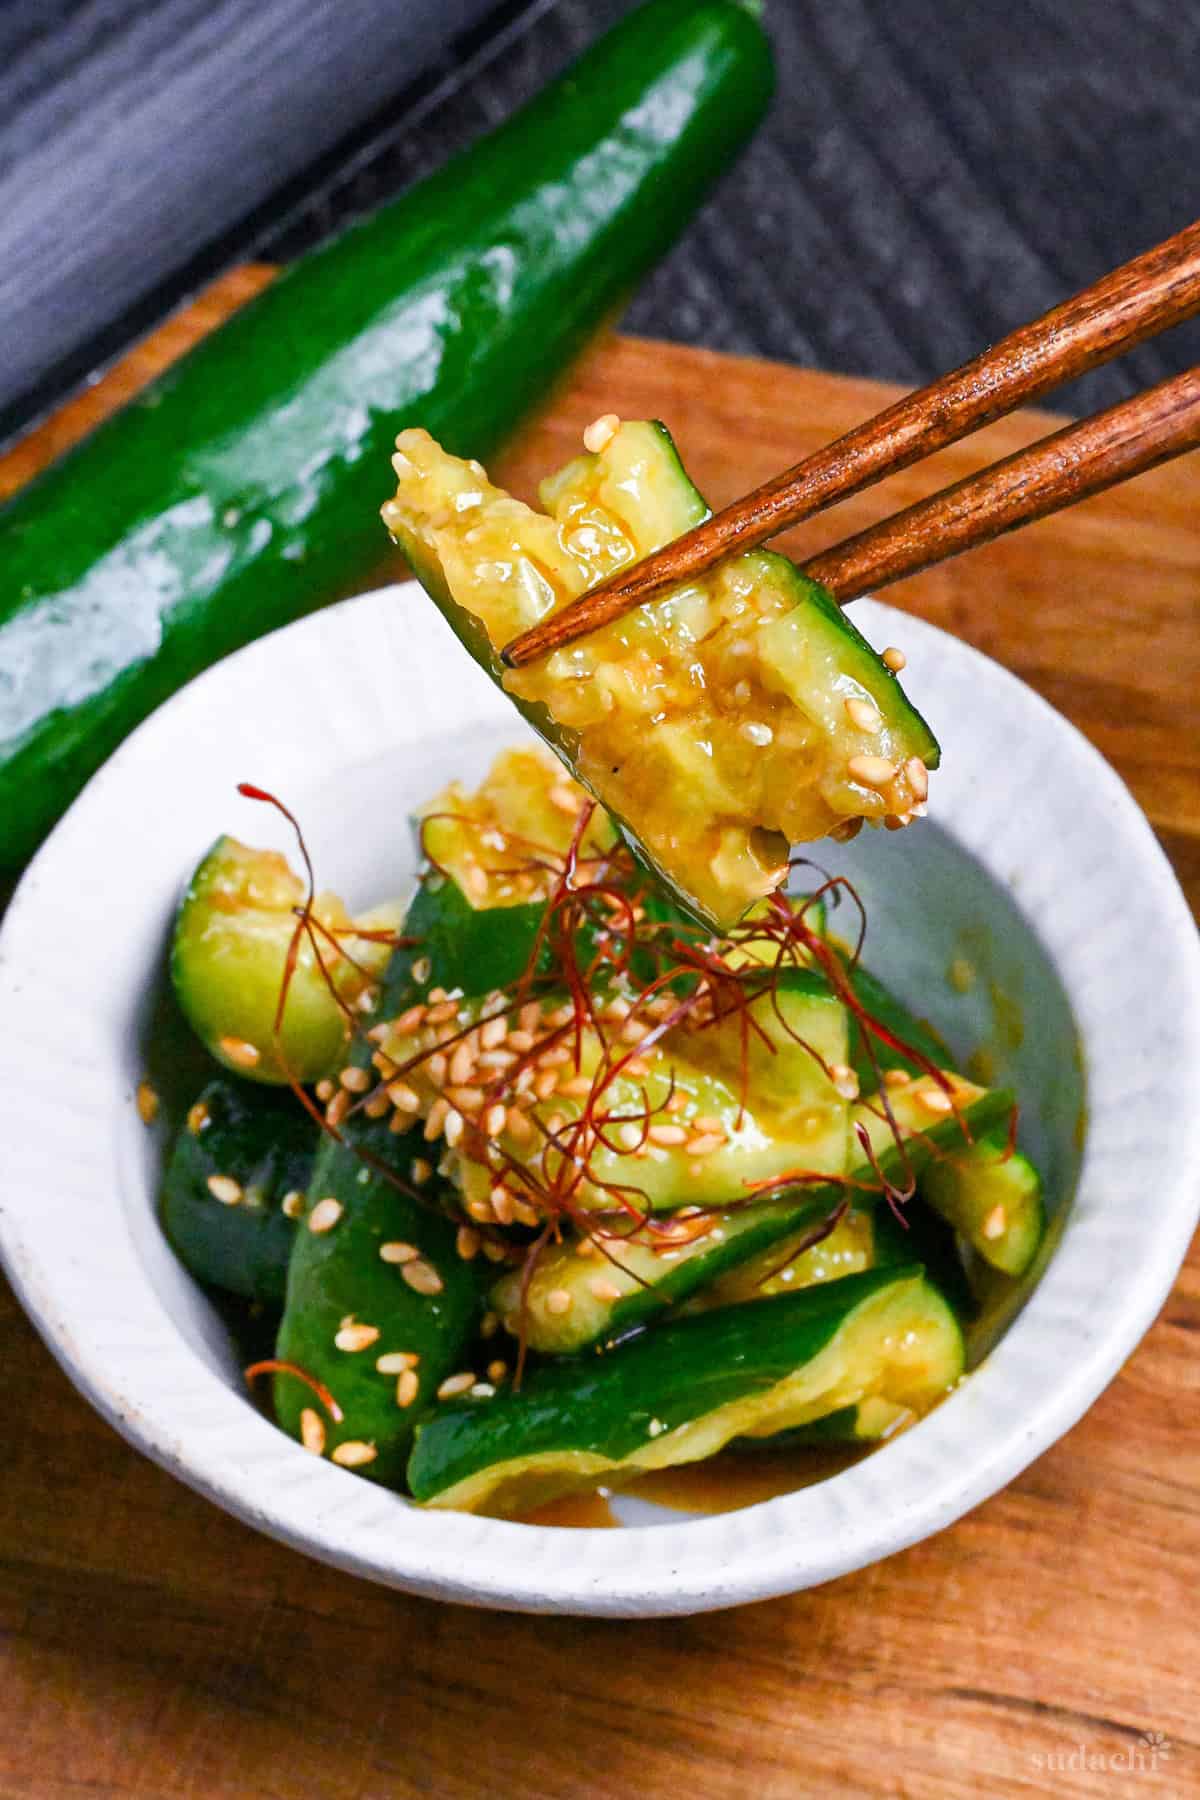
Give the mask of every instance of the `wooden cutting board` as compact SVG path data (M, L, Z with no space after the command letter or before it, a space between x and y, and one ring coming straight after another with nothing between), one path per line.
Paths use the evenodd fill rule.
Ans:
M806 1800L823 1796L1200 1795L1200 1621L1193 1601L1200 1553L1200 1260L1195 1251L1154 1329L1087 1418L1008 1489L939 1537L815 1592L693 1620L616 1624L471 1612L392 1594L311 1563L229 1519L128 1449L72 1390L6 1291L0 1303L3 1572L0 1576L0 1794L38 1800L269 1796L299 1800L373 1800L392 1795L562 1797ZM1020 673L1079 725L1117 766L1152 819L1196 907L1200 894L1200 462L1195 456L891 591L888 599L952 629ZM582 426L603 410L668 419L703 490L719 504L875 410L891 395L883 386L638 340L607 338L596 345L496 466L522 492L575 449ZM0 462L0 495L12 490L270 277L248 268L211 291ZM789 548L815 547L1040 435L1045 414L1002 423L794 535Z

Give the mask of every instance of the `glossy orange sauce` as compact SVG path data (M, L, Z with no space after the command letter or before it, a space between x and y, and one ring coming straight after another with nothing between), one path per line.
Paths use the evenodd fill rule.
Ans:
M678 1512L703 1514L729 1512L799 1490L847 1469L869 1452L866 1446L834 1446L797 1449L792 1451L728 1452L703 1462L647 1473L623 1488L621 1492ZM560 1499L523 1516L523 1523L574 1528L622 1528L605 1489Z

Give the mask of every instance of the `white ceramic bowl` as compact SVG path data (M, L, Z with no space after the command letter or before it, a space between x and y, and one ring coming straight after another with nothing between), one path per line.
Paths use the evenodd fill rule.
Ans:
M300 1450L248 1403L222 1322L166 1251L153 1212L162 1145L138 1120L132 1097L143 1068L186 1053L164 1023L163 954L175 900L199 852L221 830L291 849L267 810L237 798L235 782L248 778L284 796L305 822L321 882L360 904L397 890L413 873L405 811L453 774L474 775L523 728L414 589L390 589L318 614L230 658L169 702L115 754L53 834L23 880L0 938L0 1250L26 1308L74 1383L129 1441L230 1512L299 1549L361 1575L426 1595L509 1608L618 1615L680 1614L747 1601L823 1582L929 1535L999 1489L1079 1418L1139 1340L1169 1290L1197 1218L1200 1153L1200 948L1184 901L1145 820L1116 776L1078 733L1012 676L948 635L872 602L854 614L875 643L900 642L910 655L906 683L944 742L929 823L903 835L866 834L849 850L818 853L855 877L872 916L868 958L962 1044L990 1036L1002 1073L1019 1087L1028 1141L1046 1170L1056 1212L1052 1254L1015 1321L958 1395L890 1446L820 1485L729 1514L695 1518L631 1504L627 1532L534 1527L420 1509ZM957 953L980 971L971 994L957 996L944 974ZM1016 1002L991 1010L991 982Z

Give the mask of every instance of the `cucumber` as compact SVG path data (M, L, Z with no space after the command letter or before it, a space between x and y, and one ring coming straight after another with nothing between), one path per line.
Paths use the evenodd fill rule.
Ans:
M279 853L250 848L224 835L202 859L191 879L177 913L171 946L171 977L182 1012L216 1060L251 1080L268 1083L311 1082L338 1071L351 1033L307 936L301 939L278 1041L273 1026L289 951L306 888ZM314 905L322 963L344 1005L370 1009L392 944L353 935L353 926L395 933L403 916L400 903L387 903L353 921L336 895L319 895ZM336 947L324 933L337 933Z
M509 1516L594 1484L618 1485L645 1471L709 1457L734 1438L769 1436L877 1395L921 1414L951 1390L963 1370L962 1338L953 1314L916 1267L859 1274L774 1298L669 1323L604 1356L537 1368L518 1391L445 1403L419 1428L407 1475L413 1496L424 1504Z
M164 1232L180 1262L200 1281L247 1299L282 1308L296 1219L312 1173L317 1134L314 1124L293 1097L219 1077L208 1084L190 1110L172 1149L165 1172L160 1203Z
M430 179L300 263L5 509L0 542L0 866L18 868L98 765L143 717L193 676L236 648L365 583L382 562L372 525L384 460L399 425L421 423L465 451L495 446L674 239L762 117L773 81L768 43L751 9L727 0L653 0L623 20L533 102Z
M383 519L460 640L613 818L628 840L683 908L712 928L724 931L783 880L789 843L814 839L853 820L907 822L927 792L926 771L938 763L937 743L892 673L828 596L782 556L757 550L739 556L524 670L505 672L500 653L507 641L607 576L695 525L706 511L661 423L622 423L605 446L542 486L549 513L536 513L490 483L479 465L447 454L425 430L409 429L397 438L395 497L383 507Z
M847 974L855 996L869 1014L894 1035L938 1067L954 1068L954 1060L946 1044L928 1021L916 1018L877 977L860 964L847 965ZM863 1094L872 1093L879 1085L876 1070L882 1073L897 1068L916 1073L921 1065L872 1033L870 1041L874 1054L874 1062L868 1053L862 1028L856 1025L851 1034L851 1063Z
M987 1263L1007 1276L1020 1277L1031 1267L1044 1236L1046 1223L1039 1173L1022 1153L1009 1150L1006 1133L997 1132L927 1168L921 1179L921 1193Z
M567 1239L541 1252L527 1282L523 1318L520 1274L503 1275L494 1288L491 1302L509 1333L523 1335L529 1348L542 1353L566 1354L622 1337L661 1317L665 1307L688 1298L762 1253L784 1255L787 1242L827 1217L843 1196L842 1183L834 1182L794 1191L780 1198L716 1212L700 1236L681 1219L676 1241L648 1241L645 1233L605 1241L606 1255L597 1253L588 1240ZM918 1171L931 1156L962 1141L958 1121L950 1117L935 1124L905 1146L909 1165ZM972 1133L982 1133L1010 1112L1012 1097L997 1089L964 1106L964 1119ZM894 1144L878 1153L879 1164L891 1179L900 1175L901 1157ZM870 1166L864 1163L852 1172L851 1180L866 1182L876 1179ZM877 1197L855 1190L856 1206L869 1207ZM589 1253L580 1255L580 1240Z
M284 1370L274 1380L275 1413L281 1427L311 1448L383 1485L401 1485L415 1418L446 1378L462 1373L481 1313L484 1277L478 1265L460 1254L461 1238L427 1162L429 1148L418 1130L397 1136L386 1121L354 1112L340 1124L341 1142L324 1136L317 1154L303 1219L294 1239L276 1355L326 1387L344 1413L340 1421L332 1418L303 1380ZM385 978L380 1008L387 1017L403 1010L420 990L413 969L421 961L428 981L444 984L456 967L440 943L424 939L396 949ZM420 889L405 924L419 923L432 898ZM358 1042L348 1061L369 1069L372 1044ZM412 1185L402 1192L382 1170Z

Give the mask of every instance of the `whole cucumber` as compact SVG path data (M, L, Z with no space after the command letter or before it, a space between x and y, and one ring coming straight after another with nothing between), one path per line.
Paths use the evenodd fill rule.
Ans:
M399 428L419 423L462 454L486 453L513 425L634 282L665 250L760 119L772 88L769 47L753 14L736 0L649 0L505 125L377 215L301 262L18 498L0 516L0 868L17 868L108 754L158 704L218 658L368 579L381 558L378 519L392 441Z

